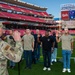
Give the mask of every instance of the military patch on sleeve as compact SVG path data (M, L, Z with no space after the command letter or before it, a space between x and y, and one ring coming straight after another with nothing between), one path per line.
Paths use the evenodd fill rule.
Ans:
M10 46L8 45L6 45L4 49L5 50L9 50Z

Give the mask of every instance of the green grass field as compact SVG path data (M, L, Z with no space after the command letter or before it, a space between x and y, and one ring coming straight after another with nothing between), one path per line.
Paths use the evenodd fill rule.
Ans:
M21 69L20 73L21 71L20 75L74 75L75 71L75 64L73 60L71 60L71 68L72 72L70 74L66 72L67 73L62 73L62 63L61 62L53 63L55 64L51 66L51 71L45 71L41 70L43 69L43 64L44 63L40 62L35 65L32 65L32 69L31 70L27 69L27 70L24 69L25 63L23 60L20 64L21 68ZM15 68L16 69L10 69L9 71L9 75L18 75L18 73L17 64Z
M41 70L43 69L43 60L42 55L41 53L40 62L36 63L38 64L34 64L33 63L32 68L31 70L27 69L27 70L24 69L25 65L25 61L24 60L20 62L20 75L74 75L75 73L75 63L73 59L71 59L71 70L72 72L71 73L65 72L67 73L62 73L62 62L58 62L53 64L51 67L51 71L45 71ZM9 75L18 75L18 65L17 63L14 69L8 69L9 73ZM60 44L59 45L58 51L58 55L57 59L60 59L62 56ZM74 46L74 50L72 56L73 57L75 57L75 48ZM75 42L74 45L75 47Z

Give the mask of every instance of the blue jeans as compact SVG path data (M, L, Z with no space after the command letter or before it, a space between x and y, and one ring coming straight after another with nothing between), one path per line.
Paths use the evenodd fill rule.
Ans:
M38 61L40 58L40 45L38 45L34 52L35 53L35 57Z
M31 68L32 60L32 50L26 51L28 50L24 50L25 55L24 55L26 62L26 67Z
M40 59L40 45L38 45L37 50L37 59Z
M13 67L15 66L15 62L11 61L10 62L10 66L14 66Z
M54 48L54 50L52 54L51 55L51 60L54 59L58 58L57 57L57 48Z
M71 51L67 50L62 50L63 62L63 68L70 69L70 61L71 55Z
M26 61L26 53L25 49L23 53L24 54L24 58Z
M51 56L51 52L49 51L43 51L43 55L44 63L44 67L45 67L49 68L50 66Z

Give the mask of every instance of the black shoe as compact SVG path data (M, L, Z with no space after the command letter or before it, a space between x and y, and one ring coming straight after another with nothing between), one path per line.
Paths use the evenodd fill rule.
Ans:
M28 67L28 69L31 69L31 67Z
M7 67L9 68L13 67L11 66Z
M33 61L32 64L36 64L36 61Z
M13 69L15 66L10 67Z
M9 68L13 69L15 67L13 66L9 66Z
M28 67L23 68L26 69L28 69Z

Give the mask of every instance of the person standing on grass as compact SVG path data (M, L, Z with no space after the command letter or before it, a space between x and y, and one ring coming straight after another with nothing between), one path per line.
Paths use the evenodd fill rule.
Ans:
M32 51L32 64L36 64L35 52L35 44L34 45L34 51ZM32 30L31 34L34 36L34 32ZM35 43L35 41L33 42ZM35 40L35 37L34 38Z
M38 41L38 37L40 40L42 36L41 35L39 30L37 28L36 30L36 34L34 34L35 43L34 48L35 52L34 50L36 62L40 60L40 44L42 44ZM39 34L39 38L38 36Z
M26 33L22 38L24 46L24 52L26 61L26 65L25 69L31 69L32 61L32 52L34 49L34 37L35 36L31 35L30 29L26 29Z
M70 61L71 55L73 51L73 38L69 33L68 28L65 28L64 30L64 34L63 35L59 37L58 33L56 36L57 36L57 41L60 42L61 40L62 46L62 50L63 64L63 68L62 72L64 72L68 71L70 73L71 72L70 67Z
M56 40L52 36L49 36L49 30L47 30L45 31L45 36L42 37L40 41L41 41L42 44L42 49L43 49L44 67L43 70L45 71L46 70L48 69L49 72L52 69L50 67L51 54L54 48L54 40ZM38 41L39 41L39 38L38 38ZM39 36L38 36L39 37ZM52 48L51 48L52 47ZM51 51L52 50L52 51Z
M54 50L51 56L51 62L57 62L57 52L58 44L56 40L56 34L57 33L53 32L53 36L55 39L55 43Z

